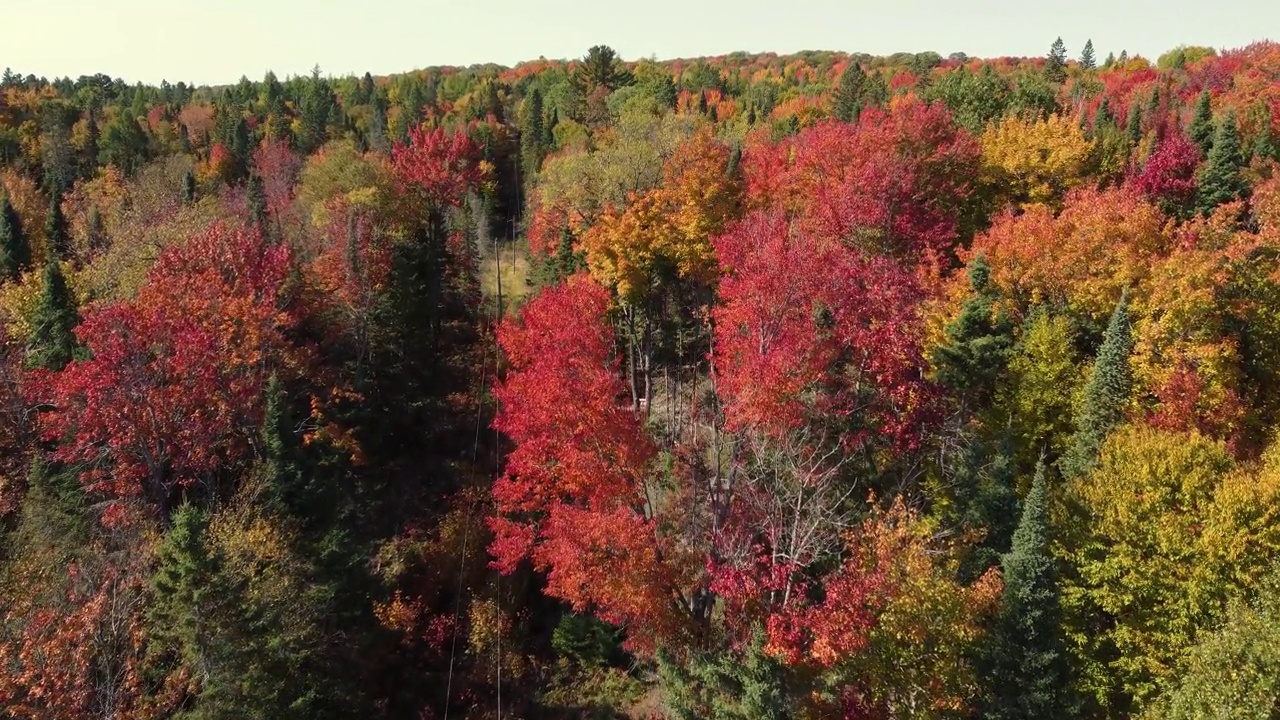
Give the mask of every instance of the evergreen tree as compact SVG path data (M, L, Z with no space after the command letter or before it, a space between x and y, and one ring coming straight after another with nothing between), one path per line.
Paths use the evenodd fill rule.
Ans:
M55 261L45 264L42 290L30 320L31 334L27 350L27 367L32 368L42 368L60 372L77 354L78 346L74 331L80 320L74 299L69 291L59 263Z
M983 255L979 254L969 263L968 276L972 294L964 303L960 315L946 327L946 341L935 350L933 361L939 383L951 389L975 407L984 404L994 392L999 376L1004 370L1013 341L1013 324L1005 313L996 309L996 303L999 297L990 281L990 268Z
M1096 134L1115 127L1116 121L1109 104L1109 100L1104 98L1094 118L1093 131Z
M1207 161L1197 180L1197 208L1207 216L1219 205L1240 198L1247 190L1247 184L1241 176L1241 170L1245 164L1234 114L1229 111L1219 123Z
M551 152L555 150L556 146L554 131L559 122L559 110L554 110L545 123L543 127L543 146L544 152Z
M1084 475L1093 468L1104 440L1123 420L1125 406L1132 388L1132 376L1129 360L1133 345L1126 292L1122 296L1113 313L1085 389L1084 399L1072 445L1060 462L1064 477L1072 478Z
M106 243L106 236L105 229L101 214L96 206L91 206L88 212L86 223L86 245L91 251L99 249Z
M1272 130L1268 127L1263 127L1260 132L1253 146L1252 153L1255 158L1273 160L1277 159L1277 148L1276 139Z
M1141 111L1137 102L1135 101L1128 114L1126 129L1126 135L1131 144L1136 146L1142 140L1142 122Z
M0 195L0 281L16 279L22 272L30 268L32 258L30 245L21 220L7 195Z
M1161 106L1161 96L1159 87L1157 86L1152 88L1152 91L1147 103L1146 112L1148 119L1154 123L1159 114Z
M96 113L91 107L85 115L85 138L80 157L80 167L81 177L92 178L97 170L101 151L100 146L100 133Z
M320 74L320 68L316 65L304 89L299 107L300 123L299 150L308 155L325 142L330 121L337 105L330 82Z
M196 201L197 189L196 177L193 171L189 170L184 175L181 196L182 204L189 206L194 205Z
M145 163L148 158L149 148L148 138L136 116L131 109L122 107L118 111L114 119L108 127L102 139L100 155L102 162L113 166L126 175L130 175Z
M1064 82L1066 78L1067 56L1065 45L1060 37L1054 41L1047 57L1045 67L1045 76L1050 82L1060 83Z
M370 105L369 119L367 130L367 144L372 151L379 153L386 154L389 149L387 119L386 115L387 105L385 99L375 94L374 98Z
M659 653L659 670L668 705L677 720L785 720L795 716L786 688L783 665L764 650L764 632L757 626L750 642L739 652L724 650L714 653L695 654L683 668L664 653Z
M1050 524L1044 464L1037 465L1034 482L1024 502L1021 518L1013 536L1011 550L1001 558L1004 582L1002 601L992 637L990 679L992 691L988 699L990 705L983 717L1005 720L1047 720L1070 717L1067 694L1069 672L1065 647L1061 633L1061 611L1057 577L1050 549Z
M1199 96L1189 128L1189 136L1201 149L1203 153L1208 154L1213 144L1214 126L1209 91L1207 87Z
M1110 69L1116 63L1116 59L1114 53L1109 53L1103 64L1103 69Z
M263 238L267 238L269 234L268 211L264 185L261 177L254 173L249 176L246 187L249 212L249 225L257 229Z
M542 93L535 87L527 97L521 107L520 128L521 161L524 176L527 180L534 177L540 168L545 150L544 139L544 111Z
M49 212L46 219L45 232L50 246L57 257L66 258L71 249L71 240L67 220L62 210L62 191L60 186L55 186L51 192Z
M1096 69L1096 61L1094 49L1091 39L1088 39L1085 44L1080 57L1079 62L1081 68L1086 71L1091 71Z
M841 75L839 83L834 100L834 114L837 119L843 122L852 122L856 121L863 108L863 95L868 77L859 63L851 62Z

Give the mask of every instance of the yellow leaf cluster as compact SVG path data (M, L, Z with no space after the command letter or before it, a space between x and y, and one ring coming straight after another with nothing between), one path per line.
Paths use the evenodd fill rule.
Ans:
M1004 191L1014 204L1059 202L1067 190L1079 184L1084 177L1093 146L1074 122L1065 116L1053 115L1046 119L1024 119L1012 115L988 126L981 138L983 158L987 180Z

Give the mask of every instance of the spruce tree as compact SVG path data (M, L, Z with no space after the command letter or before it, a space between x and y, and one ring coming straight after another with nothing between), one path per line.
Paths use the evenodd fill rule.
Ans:
M69 230L67 221L62 209L62 194L60 186L55 186L51 192L50 207L45 226L46 236L53 251L59 258L64 258L69 254L71 246Z
M1065 81L1066 77L1066 67L1067 55L1065 45L1060 37L1055 40L1047 57L1045 67L1045 77L1052 82L1060 83Z
M1133 345L1128 308L1127 293L1123 293L1114 311L1085 389L1084 399L1072 444L1060 462L1064 477L1073 478L1084 475L1093 468L1105 439L1123 420L1124 408L1132 388L1132 376L1129 360Z
M1221 204L1240 198L1248 188L1240 172L1244 164L1239 135L1234 114L1228 112L1219 123L1207 161L1197 180L1197 208L1206 216Z
M249 211L249 225L257 230L264 239L268 238L269 232L267 203L263 180L254 172L249 177L246 187Z
M189 170L184 174L183 181L181 198L184 205L190 206L195 204L197 192L197 185L195 175L193 171Z
M1079 60L1080 67L1084 70L1089 71L1096 69L1096 61L1094 49L1091 39L1088 39L1085 44Z
M16 279L22 272L30 268L31 260L31 248L21 220L7 195L0 195L0 282Z
M1253 146L1252 153L1255 158L1273 160L1277 159L1277 149L1276 140L1272 131L1268 127L1264 127L1260 132Z
M856 121L863 108L863 99L867 78L865 73L859 63L851 62L841 75L839 83L834 100L834 114L837 119L843 122L852 122Z
M1213 144L1214 126L1209 92L1206 88L1199 96L1188 131L1191 138L1201 149L1202 153L1208 154Z
M534 88L522 104L520 116L520 139L522 167L525 179L532 178L540 168L545 149L543 132L544 120L544 109L542 95L539 89Z
M783 665L764 650L764 632L757 626L750 642L739 651L724 650L714 653L695 653L684 664L678 664L664 652L659 652L659 672L669 708L677 720L703 720L710 717L719 720L785 720L796 715L788 695Z
M1060 599L1053 556L1050 551L1050 524L1044 464L1039 463L1029 494L1024 501L1020 522L1013 535L1011 550L1001 558L1004 583L1002 599L993 634L989 677L992 687L984 717L1002 720L1050 720L1069 717L1067 692L1069 675L1066 651L1060 631L1061 617Z
M1135 101L1129 111L1127 120L1126 131L1126 136L1132 145L1136 145L1142 140L1142 122L1141 111L1137 102Z
M81 150L80 165L81 175L86 178L92 178L95 174L99 165L100 145L100 133L96 113L91 107L85 115L85 139ZM185 129L186 125L181 125Z
M74 331L80 320L74 299L69 291L58 261L45 264L42 290L31 318L31 336L29 342L26 361L28 368L41 368L60 372L76 356L78 346Z
M984 403L994 391L1000 375L1004 370L1013 341L1013 325L1005 313L996 311L996 303L999 297L990 281L990 268L984 256L980 254L969 263L968 276L972 294L964 303L960 315L946 327L946 341L935 350L933 361L939 383L953 390L975 407Z

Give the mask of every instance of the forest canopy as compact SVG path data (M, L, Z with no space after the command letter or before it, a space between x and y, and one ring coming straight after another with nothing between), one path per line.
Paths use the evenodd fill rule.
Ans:
M50 80L7 70L0 81L0 719L625 718L649 719L1272 718L1280 709L1280 79L1280 45L1268 41L1230 50L1180 46L1153 60L1055 40L1042 58L815 52L629 61L602 44L575 60L432 68L394 75L266 77L217 87L129 84L102 74Z

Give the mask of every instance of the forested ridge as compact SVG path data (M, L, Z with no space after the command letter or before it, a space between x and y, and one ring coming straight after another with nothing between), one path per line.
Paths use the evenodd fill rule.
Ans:
M1059 39L1037 59L815 52L627 62L602 45L575 60L428 69L386 77L276 76L219 87L129 84L100 74L50 80L6 70L0 83L0 720L383 718L897 719L902 718L1270 718L1280 716L1280 52L1275 42L1228 50L1181 46L1155 59L1072 50Z

